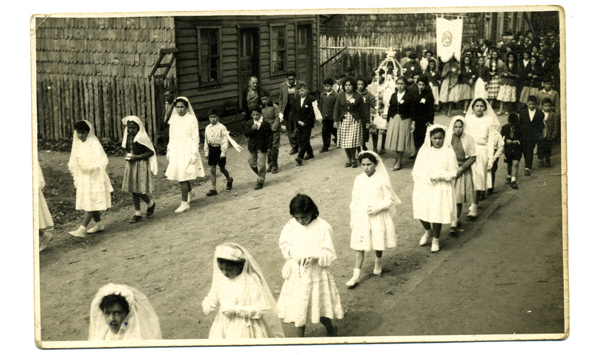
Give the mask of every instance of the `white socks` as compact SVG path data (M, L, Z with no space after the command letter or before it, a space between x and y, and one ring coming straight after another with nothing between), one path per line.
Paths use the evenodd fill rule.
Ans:
M431 251L434 252L434 253L439 251L439 238L433 238L432 240L432 244Z
M515 182L516 181L516 177L511 177L511 182Z
M382 271L382 258L377 258L376 256L375 263L375 264L373 272L374 275L381 275Z
M346 284L346 286L350 287L354 287L357 284L360 277L360 269L354 268L353 275L353 276Z
M98 232L104 231L105 230L105 226L104 226L103 222L97 222L95 226L87 230L88 235L89 234L92 234Z
M74 237L80 238L84 238L86 234L86 227L82 225L81 224L77 230L68 232L68 234Z
M187 201L188 205L192 200L194 196L194 192L190 190L188 193Z
M142 215L141 212L142 211L136 210L135 212L135 216L141 216Z
M186 211L190 209L190 206L188 202L182 201L180 206L175 210L175 213L181 213ZM191 195L188 195L188 199L189 201L189 196Z
M428 230L426 230L420 241L419 245L422 246L427 245L432 234L432 230L430 229Z
M469 212L467 216L472 217L476 217L477 215L477 204L471 204L470 209L469 207Z

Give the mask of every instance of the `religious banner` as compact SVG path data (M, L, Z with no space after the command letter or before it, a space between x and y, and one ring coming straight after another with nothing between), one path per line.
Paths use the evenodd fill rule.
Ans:
M437 49L437 55L441 58L442 62L446 62L454 55L457 61L460 61L462 38L463 22L462 18L453 20L449 20L444 18L438 17L436 21L437 33L436 37Z

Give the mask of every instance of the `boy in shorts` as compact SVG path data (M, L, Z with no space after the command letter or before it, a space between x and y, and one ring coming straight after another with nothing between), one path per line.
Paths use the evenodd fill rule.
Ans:
M209 110L209 120L210 124L205 128L205 138L204 147L205 155L208 160L208 164L210 168L210 177L212 188L206 195L209 196L213 196L217 195L216 182L216 167L219 166L221 172L225 177L227 182L226 191L230 191L232 188L233 178L230 177L229 173L225 167L226 163L226 155L229 143L228 138L228 132L225 126L219 122L219 117L218 112L214 109Z
M507 175L506 184L510 184L513 189L519 189L516 180L519 165L523 152L522 143L521 143L523 136L522 128L520 124L519 117L513 113L508 116L508 123L501 128L501 135L504 141L504 150L505 158L504 160L507 164Z

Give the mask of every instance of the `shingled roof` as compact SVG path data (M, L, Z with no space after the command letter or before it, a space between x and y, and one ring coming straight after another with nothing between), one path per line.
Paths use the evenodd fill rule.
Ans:
M104 76L139 77L148 76L159 56L160 49L175 47L175 40L174 21L173 17L119 17L105 18L99 17L93 18L71 17L49 17L36 19L36 72L42 74L98 75Z

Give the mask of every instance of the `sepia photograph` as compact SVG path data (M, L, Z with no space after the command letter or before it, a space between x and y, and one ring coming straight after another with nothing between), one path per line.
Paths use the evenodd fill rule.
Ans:
M251 351L283 349L266 345L296 345L288 351L336 350L337 344L370 344L374 351L402 351L381 344L484 342L564 342L571 334L567 170L566 9L557 5L518 6L358 8L245 10L241 8L160 12L30 13L31 112L34 338L38 349L197 347L226 352L247 349L221 346L257 345Z

